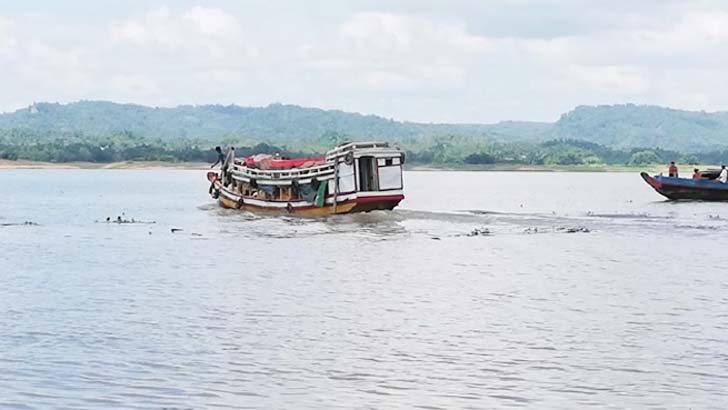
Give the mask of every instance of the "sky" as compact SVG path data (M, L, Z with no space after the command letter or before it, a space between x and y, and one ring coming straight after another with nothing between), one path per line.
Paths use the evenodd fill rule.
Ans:
M489 123L504 120L552 121L579 105L636 103L660 105L683 109L713 111L728 110L728 0L608 0L470 0L324 0L119 1L24 1L0 0L0 111L13 111L41 101L107 100L156 106L173 106L183 104L233 104L255 106L283 103L381 115L388 118L424 122Z

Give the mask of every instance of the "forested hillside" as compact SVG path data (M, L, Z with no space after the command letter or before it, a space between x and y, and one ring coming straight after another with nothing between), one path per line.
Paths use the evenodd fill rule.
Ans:
M716 163L728 161L728 113L691 112L651 106L619 105L615 106L579 107L552 123L506 121L495 124L428 124L397 121L376 116L277 104L261 107L248 107L212 105L157 108L108 102L83 101L69 104L39 103L12 113L0 114L0 158L59 162L74 161L107 162L130 160L201 161L214 158L211 150L216 145L237 146L240 154L256 152L278 152L293 155L319 154L344 141L367 139L382 139L396 142L406 150L410 163L442 165L464 164L477 165L502 164L565 165L614 164L638 165L676 160L684 163L707 162Z
M688 152L705 152L728 146L728 112L711 113L686 111L654 106L639 106L629 105L599 106L595 107L581 106L562 116L548 132L544 139L577 139L596 143L614 148L657 147Z
M277 142L316 138L328 133L345 134L353 138L362 139L370 138L391 140L448 134L487 135L510 139L538 139L552 124L521 122L506 122L488 125L468 124L426 124L396 121L372 115L365 115L291 105L274 104L264 107L249 107L212 105L159 108L99 101L82 101L68 104L38 103L11 113L0 114L0 129L20 129L37 132L64 132L103 135L125 131L145 137L165 140L183 138L206 139L218 139L228 137L244 137Z
M557 139L581 140L619 149L628 149L640 147L656 147L687 152L702 152L728 147L728 112L711 113L684 111L654 106L623 105L603 106L581 106L563 115L556 123L506 121L494 124L430 124L398 121L377 116L280 104L274 104L264 107L250 107L211 105L159 108L100 101L83 101L69 104L38 103L11 113L0 114L0 130L20 129L39 135L45 133L77 133L96 136L125 132L147 138L166 140L186 139L217 140L228 138L241 138L278 143L284 143L317 138L330 133L345 135L352 139L370 139L400 140L452 135L483 137L503 142L523 141L540 142Z

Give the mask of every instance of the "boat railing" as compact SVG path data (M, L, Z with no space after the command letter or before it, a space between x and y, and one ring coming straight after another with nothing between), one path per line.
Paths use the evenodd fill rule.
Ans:
M295 180L296 181L301 184L311 183L314 178L321 182L325 182L334 178L334 173L332 173L289 178L273 179L266 179L254 177L254 176L237 173L232 173L232 178L237 181L244 182L249 182L253 179L259 185L265 185L284 186L293 185Z
M334 163L326 163L328 164L305 168L283 169L279 170L273 169L259 169L237 164L234 166L232 172L233 176L238 176L250 179L263 180L281 180L288 179L288 180L305 178L306 179L316 177L318 178L334 174Z
M398 149L391 146L388 142L374 141L370 141L368 142L354 142L343 144L331 150L326 153L326 159L329 160L346 156L348 153L353 152L357 150L372 150L390 148Z

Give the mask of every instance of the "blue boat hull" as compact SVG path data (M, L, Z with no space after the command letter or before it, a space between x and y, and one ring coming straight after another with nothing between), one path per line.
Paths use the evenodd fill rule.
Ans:
M659 175L653 177L642 171L641 176L655 191L669 199L678 200L692 200L715 201L728 201L728 185L714 180L698 180L681 178L667 177Z

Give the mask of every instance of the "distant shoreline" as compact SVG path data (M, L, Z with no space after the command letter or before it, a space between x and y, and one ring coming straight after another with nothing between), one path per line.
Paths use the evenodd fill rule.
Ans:
M624 173L629 173L646 171L652 173L666 172L667 167L660 164L640 166L612 165L538 165L512 164L476 165L439 166L415 164L410 166L405 165L405 170L414 171L461 171L484 172L567 172L574 173L597 172ZM661 171L664 167L665 171Z
M75 162L60 163L22 160L0 160L0 169L147 169L149 170L170 169L202 170L209 169L211 164L200 162L176 162L154 161L127 161L107 163Z
M645 171L658 173L666 171L667 167L660 164L641 166L605 165L588 165L558 166L511 164L479 165L445 165L441 166L422 164L405 165L405 171L447 171L504 172L637 172ZM200 162L133 161L129 161L106 163L76 162L59 163L21 160L0 160L0 170L7 169L114 169L154 170L167 169L190 170L209 170L211 164ZM692 170L692 166L682 166L687 170ZM702 170L709 166L697 166Z

